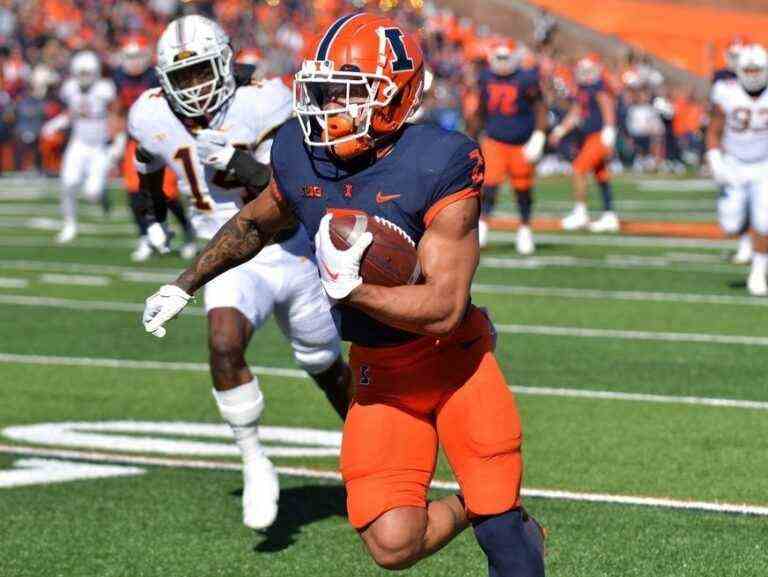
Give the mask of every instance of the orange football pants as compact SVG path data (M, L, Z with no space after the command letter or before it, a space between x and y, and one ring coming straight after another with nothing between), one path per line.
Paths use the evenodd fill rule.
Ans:
M472 307L458 330L445 340L425 337L401 346L371 349L353 345L350 352L350 365L355 376L355 397L345 422L341 453L341 469L347 492L347 505L350 522L357 529L364 528L388 510L405 506L426 507L428 487L435 471L438 443L442 446L462 491L468 513L477 516L501 513L518 505L523 466L521 452L521 426L515 399L493 354L493 339L490 322L482 310Z
M522 145L507 144L487 137L482 141L482 150L485 161L485 186L499 186L509 178L514 190L530 190L534 184L535 167L524 158Z
M137 193L139 188L139 180L138 173L134 164L134 160L137 144L133 139L129 139L126 148L122 164L122 173L125 189L130 194ZM166 170L164 176L163 192L166 199L171 201L179 198L179 191L176 176L173 170Z
M589 134L583 143L572 165L574 174L581 175L585 175L593 172L598 182L605 182L609 180L610 176L607 163L612 153L611 149L607 148L602 142L600 136L600 132Z

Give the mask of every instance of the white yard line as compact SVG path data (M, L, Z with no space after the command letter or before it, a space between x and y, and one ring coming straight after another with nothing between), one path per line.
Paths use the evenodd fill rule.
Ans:
M96 274L113 274L117 275L128 274L139 274L146 273L157 274L178 275L183 269L167 268L155 268L147 267L143 268L108 265L98 265L70 262L7 259L0 261L0 269L15 270L23 270L39 272L54 272Z
M720 344L729 344L768 347L768 337L761 337L717 334L685 333L599 329L537 325L496 324L496 329L501 333L591 338L605 338L631 340Z
M476 283L472 285L472 292L487 294L504 294L534 296L587 299L651 302L701 303L706 304L752 306L764 307L768 305L768 299L760 299L755 297L685 293L648 292L640 291L616 291L588 289L502 285Z
M626 270L661 270L667 272L688 272L715 274L739 274L746 275L746 270L742 267L722 262L709 264L688 264L681 262L678 258L673 259L661 257L643 257L608 255L605 259L588 258L568 256L536 256L525 258L482 256L480 262L480 267L488 269L504 269L523 270L553 268L568 268Z
M757 516L768 516L768 506L719 502L693 501L657 497L580 492L524 487L520 493L526 497L585 502L671 509ZM230 461L222 461L134 456L116 453L106 453L7 445L0 444L0 453L19 455L33 455L43 457L61 459L71 459L96 462L179 468L210 470L242 471L242 464ZM334 471L295 467L277 467L278 472L285 476L316 479L322 479L341 482L341 475ZM455 491L459 489L458 483L445 481L433 481L431 486L436 489Z
M36 217L32 218L26 217L5 216L0 219L0 228L16 228L51 231L57 231L61 229L63 225L62 220L45 217ZM105 224L79 223L78 228L80 233L86 234L114 236L116 234L135 233L136 228L127 222L122 224Z
M547 396L651 403L692 405L768 411L768 402L733 399L649 394L565 388L511 386L516 395ZM0 363L11 364L24 364L48 366L65 366L92 367L116 369L208 372L209 366L205 363L133 360L106 358L52 356L0 353ZM310 378L303 370L276 367L250 366L253 372L262 375L301 379Z
M620 246L676 248L735 249L737 241L727 240L642 236L583 234L575 234L571 235L552 233L535 233L536 241L542 244L581 246L609 246L613 247ZM490 231L490 239L493 241L515 243L517 233L504 231Z
M55 243L53 234L49 237L43 236L9 236L0 236L0 246L5 247L28 248L50 247L57 249L89 249L104 250L105 248L118 249L130 249L135 248L137 241L134 239L100 239L79 237L71 243L61 245Z
M72 286L93 286L104 287L111 284L111 278L104 276L81 275L57 274L53 273L40 274L39 283L46 284Z
M0 288L22 289L27 287L30 282L26 279L20 278L0 277Z
M134 303L111 301L68 299L18 295L0 295L0 304L37 307L49 307L61 309L76 310L126 312L137 313L144 311L144 305L140 303ZM190 314L196 316L204 316L205 314L202 308L196 307L187 307L183 314Z

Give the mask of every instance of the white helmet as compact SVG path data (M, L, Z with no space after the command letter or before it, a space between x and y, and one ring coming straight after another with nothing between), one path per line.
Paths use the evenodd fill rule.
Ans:
M768 54L762 46L757 44L751 44L743 47L739 52L736 69L736 74L740 83L747 92L756 92L764 89L768 84Z
M82 88L87 88L96 82L99 78L101 74L101 65L99 59L95 53L91 51L83 51L75 54L72 59L70 66L70 70L71 74Z
M230 45L229 37L217 23L198 15L188 15L172 21L160 37L157 47L157 63L156 68L162 88L177 112L188 117L195 117L214 112L226 102L235 92L236 84L232 68L233 51Z

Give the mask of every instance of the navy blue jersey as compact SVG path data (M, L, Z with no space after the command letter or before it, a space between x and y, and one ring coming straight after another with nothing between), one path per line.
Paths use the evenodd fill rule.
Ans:
M487 69L482 72L479 80L481 104L485 110L485 132L489 137L501 142L519 145L528 141L535 128L534 102L541 97L541 92L538 71L534 69L520 69L508 76L499 76Z
M736 79L737 77L735 73L729 69L725 68L716 70L713 74L712 79L712 84L720 80L725 80Z
M118 98L124 111L127 111L143 92L151 88L160 86L153 68L148 69L141 74L136 76L127 74L121 67L114 72L113 79L118 91Z
M374 163L353 169L333 161L326 149L305 147L299 121L294 119L284 124L276 135L272 148L272 166L278 189L313 239L322 218L328 212L352 211L381 216L399 226L418 244L432 219L442 208L459 199L478 195L484 176L483 159L477 143L461 133L449 131L432 124L407 125L390 153ZM393 346L419 337L381 323L357 309L342 304L334 307L334 319L343 339L367 347Z
M577 100L579 105L581 122L579 127L581 131L585 136L602 130L604 123L603 115L597 100L597 95L602 92L608 92L602 80L592 84L578 87L577 96Z

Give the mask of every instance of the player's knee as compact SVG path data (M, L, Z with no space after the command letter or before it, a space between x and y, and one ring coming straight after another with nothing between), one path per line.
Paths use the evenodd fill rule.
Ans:
M423 529L417 531L404 527L391 524L386 524L375 529L366 541L370 553L376 564L385 569L395 571L407 569L421 558L423 545Z
M489 562L490 566L494 568L498 577L541 577L545 576L544 559L544 536L537 522L520 508L511 510L501 514L482 518L473 523L475 535Z
M236 370L246 366L244 354L245 348L244 343L235 334L216 331L211 331L209 338L209 343L210 359L212 370L225 371Z
M729 236L736 236L745 232L748 227L748 222L746 216L742 214L732 213L728 214L721 214L719 219L720 225L725 234Z
M308 373L312 375L317 375L325 371L335 363L341 353L340 340L336 337L325 343L321 344L310 344L298 342L293 342L294 357L298 365Z

